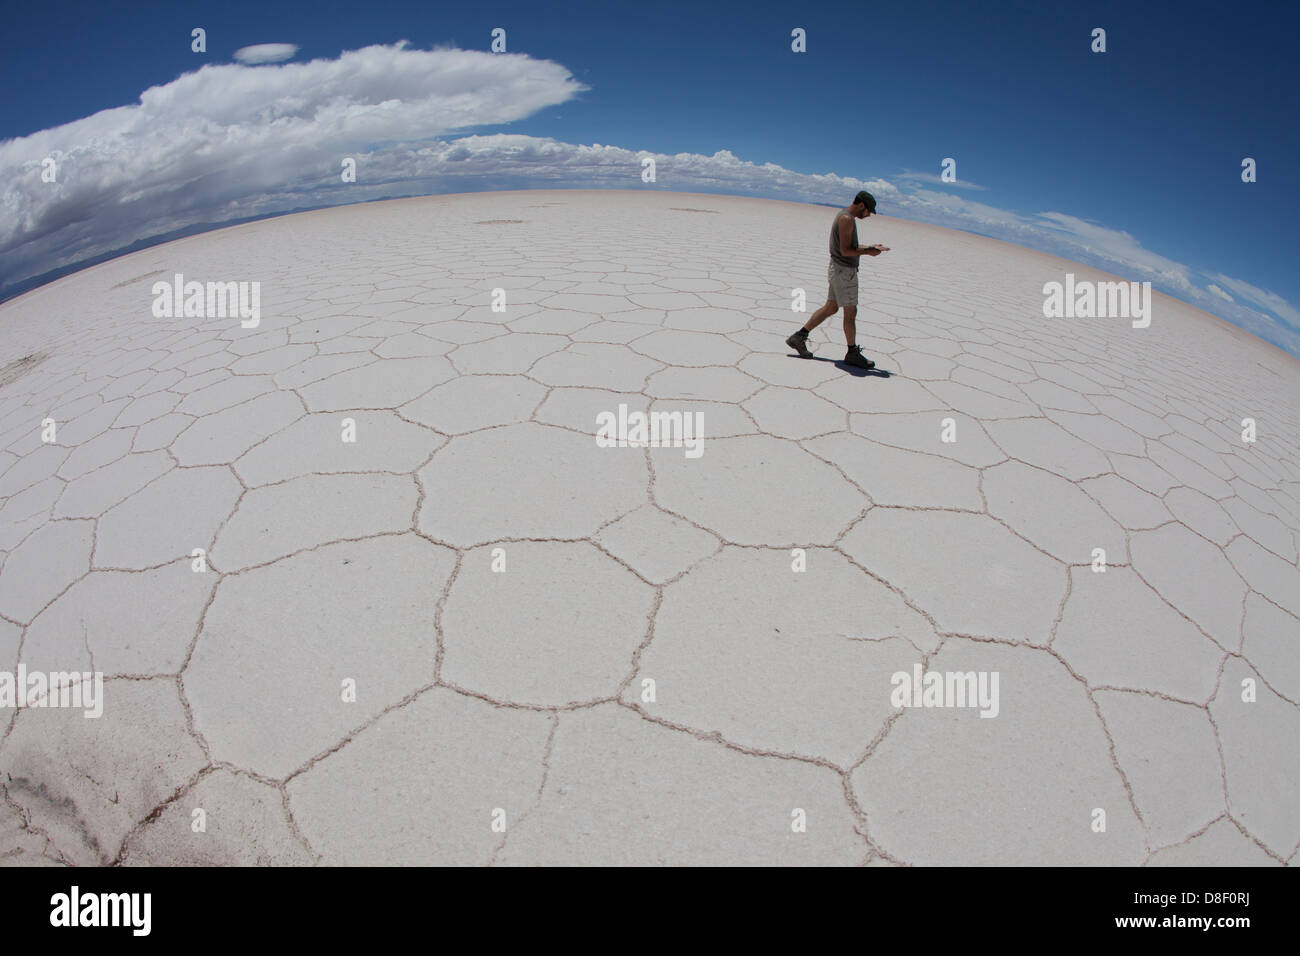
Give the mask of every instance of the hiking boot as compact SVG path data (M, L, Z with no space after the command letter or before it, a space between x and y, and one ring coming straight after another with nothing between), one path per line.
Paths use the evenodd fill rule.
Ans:
M802 358L812 358L813 354L807 347L808 331L805 329L800 329L786 340L786 344L795 350Z
M844 362L849 365L866 369L871 369L875 367L875 362L865 358L862 354L861 346L853 345L848 348Z

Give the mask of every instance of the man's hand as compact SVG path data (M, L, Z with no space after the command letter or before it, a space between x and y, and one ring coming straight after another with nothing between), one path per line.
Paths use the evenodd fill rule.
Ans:
M864 255L876 256L885 251L889 251L889 248L878 244L875 244L859 248Z

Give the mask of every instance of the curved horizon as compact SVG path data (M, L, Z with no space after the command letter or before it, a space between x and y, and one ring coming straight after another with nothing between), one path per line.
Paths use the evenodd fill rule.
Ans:
M840 205L864 188L876 195L880 213L1006 241L1141 281L1300 356L1300 286L1294 274L1296 186L1274 175L1276 155L1292 155L1296 134L1250 95L1258 76L1218 73L1213 98L1200 95L1185 52L1200 42L1210 7L1082 13L1058 22L1032 11L948 9L944 22L923 30L915 14L885 11L873 34L895 39L873 51L890 86L860 103L861 121L847 122L839 98L821 96L845 47L821 10L804 11L794 31L777 12L763 11L736 32L735 47L716 63L697 57L688 69L652 72L655 93L646 93L643 70L606 52L599 41L628 27L616 13L589 14L576 35L523 7L510 14L501 52L460 47L461 23L451 17L432 40L393 23L397 6L378 4L366 23L347 29L284 16L252 21L281 36L249 36L236 6L202 51L162 34L178 24L125 14L142 34L123 42L154 54L108 74L80 71L48 80L59 95L0 106L0 170L6 172L0 223L0 301L98 261L184 235L269 216L383 199L546 188L663 190ZM1265 62L1281 31L1252 31L1245 17L1239 25L1216 23L1215 54L1228 64ZM720 14L691 10L678 53L707 42ZM34 53L13 43L3 67L17 89ZM1144 142L1145 159L1122 160L1157 118L1170 135ZM971 69L980 46L1002 53L997 72ZM738 94L726 79L741 57L754 90ZM1093 21L1108 23L1108 48L1095 50ZM1258 182L1242 182L1242 157L1258 165ZM668 38L640 24L649 51ZM9 36L51 29L37 18ZM903 55L919 43L929 52L919 61ZM1215 111L1218 101L1233 102L1230 121ZM1199 240L1188 217L1208 227Z

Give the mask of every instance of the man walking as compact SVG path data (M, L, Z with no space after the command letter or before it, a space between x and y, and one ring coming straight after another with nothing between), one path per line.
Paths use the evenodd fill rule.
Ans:
M875 363L865 358L855 341L858 292L858 264L862 255L876 256L889 248L878 244L859 247L855 219L864 219L875 212L876 202L869 192L860 191L851 205L837 213L830 232L828 276L829 288L827 302L811 316L807 323L787 340L787 344L806 359L814 356L807 346L808 334L843 305L844 311L843 327L848 347L845 364L866 369L874 368Z

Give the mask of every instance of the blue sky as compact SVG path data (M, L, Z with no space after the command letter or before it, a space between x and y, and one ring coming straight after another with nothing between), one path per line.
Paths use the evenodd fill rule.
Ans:
M878 4L804 2L622 3L243 2L69 3L54 14L35 5L10 5L0 43L0 169L3 173L0 286L191 224L385 196L553 185L638 188L639 153L659 156L659 188L844 203L864 184L879 197L882 213L978 232L1065 256L1140 281L1214 312L1300 355L1300 243L1292 221L1300 205L1296 114L1298 6L1291 4L973 2ZM289 60L238 66L235 51L264 42L297 45ZM337 155L361 155L365 188L338 188ZM494 26L507 30L508 59L455 53L488 50ZM46 155L59 156L60 185L41 184L39 162ZM957 185L936 181L944 157L957 159ZM193 26L207 29L207 54L190 52ZM1241 183L1240 162L1257 159L1259 182ZM806 29L808 53L790 52L792 28ZM1107 30L1107 53L1089 51L1092 28Z

